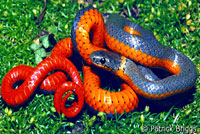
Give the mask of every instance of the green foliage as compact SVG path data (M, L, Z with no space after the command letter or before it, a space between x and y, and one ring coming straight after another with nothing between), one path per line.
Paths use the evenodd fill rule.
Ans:
M174 129L178 125L184 128L191 127L196 128L196 133L200 133L200 80L198 76L196 84L197 90L194 94L194 101L182 108L172 108L167 111L159 113L150 113L151 107L144 109L144 111L128 113L124 113L123 117L119 117L108 119L102 112L95 116L90 116L85 108L83 112L76 120L71 120L57 114L53 108L53 95L46 95L36 94L31 102L25 106L18 109L10 109L2 101L0 96L0 133L75 133L141 133L146 128L150 131L151 126L164 127L172 126ZM56 41L70 36L73 20L77 12L84 7L89 5L88 3L84 4L73 3L69 0L62 1L60 0L52 0L48 1L46 14L40 25L37 25L37 20L43 8L43 1L19 0L2 0L0 3L0 74L0 83L7 72L15 66L23 64L29 65L34 67L43 58L48 56L49 48L53 47L49 40L49 35L41 36L39 45L32 42L38 37L42 30L47 31L51 34L53 34ZM200 66L199 27L199 4L197 0L184 0L180 1L158 0L110 0L96 0L91 5L97 8L103 13L123 13L130 20L135 22L152 31L161 44L175 48L189 57L193 61L197 68L199 77ZM133 7L140 7L140 12L137 18L133 18ZM177 133L175 131L170 133Z
M39 44L35 43L35 42L30 45L30 48L34 51L35 55L35 63L38 64L45 58L51 55L48 54L49 51L47 50L51 50L53 46L49 41L49 35L43 35L45 36L41 36L39 39L40 43Z

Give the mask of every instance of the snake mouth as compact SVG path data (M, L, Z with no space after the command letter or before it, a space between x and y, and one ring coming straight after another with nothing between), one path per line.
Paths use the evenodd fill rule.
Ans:
M111 53L106 51L100 50L100 51L96 51L90 54L90 57L92 64L96 66L105 69L103 70L112 71L113 69L114 68L110 65L112 65L111 60L112 59L108 57L108 53Z
M118 54L113 52L101 50L100 51L96 51L90 54L90 57L92 64L96 66L104 69L105 70L113 72L118 70L121 64L122 60L121 55Z
M103 68L104 70L111 71L112 69L112 68L107 66L106 63L106 59L103 57L98 57L98 56L94 54L90 56L90 60L91 59L93 65L97 67Z
M90 56L91 61L92 59L92 63L96 65L97 64L98 65L102 65L102 66L106 64L106 62L107 62L105 57L101 56L99 53L99 51L95 52L93 52Z

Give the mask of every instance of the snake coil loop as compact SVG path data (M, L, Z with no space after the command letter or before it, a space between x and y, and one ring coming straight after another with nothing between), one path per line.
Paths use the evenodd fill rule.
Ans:
M16 107L22 104L28 100L34 93L38 86L42 83L40 88L49 91L54 91L55 93L54 102L57 112L64 113L66 117L73 117L78 114L81 110L83 106L84 102L84 92L82 88L82 84L80 76L78 71L71 61L66 58L66 56L70 56L72 53L72 47L71 38L66 38L68 39L61 40L54 48L51 56L45 59L41 62L34 68L24 65L17 66L10 70L6 75L3 80L1 87L1 95L3 99L8 105ZM78 102L74 102L69 108L65 108L65 102L69 96L73 93L72 90L75 90L75 93L78 97ZM67 78L62 72L58 72L54 74L49 76L45 79L44 79L48 74L55 70L61 70L69 75L72 81L73 82L65 82ZM15 89L13 86L17 81L24 81L21 85ZM70 91L66 96L62 97L66 91ZM57 79L61 77L61 81Z
M103 18L101 14L95 9L91 7L88 7L81 10L77 15L74 20L72 31L72 41L75 46L76 51L79 53L88 64L92 64L96 66L112 72L121 78L138 94L148 99L158 100L166 98L190 89L195 83L197 76L196 68L192 62L184 55L176 50L166 46L161 45L150 31L116 14L111 14L106 17L108 17L104 25L102 24ZM98 78L94 78L91 69L84 69L84 88L86 93L85 96L86 102L92 109L105 112L109 114L114 112L113 107L117 108L114 98L109 91L103 91L99 86L99 82ZM172 73L173 75L163 79L158 78L155 74L143 65L150 67L160 67L165 69ZM100 44L102 43L104 38L107 46L116 53L110 52L99 46L91 43L89 35L92 30L93 32L93 37L98 35ZM125 111L132 110L131 108L121 106ZM97 25L101 32L98 33L96 29L92 29ZM126 97L118 101L128 102ZM111 101L106 101L106 98L111 98ZM136 65L133 61L134 61L142 65ZM97 84L91 81L93 80L97 82ZM149 73L146 76L145 73ZM124 95L128 97L128 94ZM117 113L121 113L119 110ZM91 77L88 76L90 73Z

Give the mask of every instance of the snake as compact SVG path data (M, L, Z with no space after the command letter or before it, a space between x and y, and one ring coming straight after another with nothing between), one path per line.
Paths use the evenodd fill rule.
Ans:
M83 57L83 58L88 65L94 65L111 72L123 79L128 85L122 86L129 89L124 89L120 92L114 92L105 90L100 87L100 81L97 75L92 71L91 67L87 66L83 68L84 76L84 80L83 85L85 93L85 101L93 111L99 111L104 112L110 115L114 115L115 113L120 114L134 110L137 106L138 99L135 94L129 91L130 88L139 95L151 100L158 100L158 101L183 92L193 87L197 78L197 74L196 67L189 58L175 49L168 46L161 45L159 41L155 37L152 32L137 24L117 14L110 14L105 16L96 9L92 7L86 7L78 12L73 22L71 34L74 47L76 52ZM153 76L151 77L152 72L148 71L150 75L145 76L143 71L145 67L139 68L137 64L153 68L162 68L172 73L173 74L168 77L161 79ZM105 44L109 49L109 50L105 48ZM133 106L128 106L130 102Z
M1 94L2 98L9 106L14 107L18 107L20 106L29 100L31 96L33 96L39 86L41 90L45 90L49 92L55 92L54 97L54 105L58 113L63 113L65 116L70 118L75 116L80 113L84 104L84 96L83 98L84 93L80 76L78 71L72 62L65 57L71 56L72 52L72 45L71 38L67 38L58 42L53 49L51 56L46 58L41 62L34 68L26 65L20 65L13 68L7 73L3 79L1 87ZM78 100L74 101L69 107L65 107L65 103L70 95L74 94L73 93L77 96ZM68 74L72 81L67 81L67 77L64 73ZM56 70L59 71L48 76L49 73ZM68 91L69 91L64 97L62 96ZM18 87L14 86L18 83Z
M54 99L54 105L58 113L64 113L66 117L73 117L80 113L85 101L94 112L104 112L111 116L115 114L121 114L133 111L138 105L139 100L136 94L138 94L148 99L159 100L184 92L194 86L197 76L196 68L192 61L183 54L172 48L161 45L150 31L116 14L102 15L98 10L91 7L86 7L78 12L75 18L72 26L71 37L60 41L54 48L51 56L46 58L34 68L26 65L20 65L13 68L7 73L2 82L1 89L1 95L3 100L10 106L19 106L26 102L35 92L38 87L49 92L55 92ZM116 92L104 90L100 86L100 79L95 73L90 66L84 66L83 69L84 77L83 86L82 84L80 76L76 68L71 61L65 58L72 55L72 42L74 50L90 65L95 65L113 73L118 76L126 82L121 85L122 91ZM158 67L166 69L174 75L162 79L158 78L148 67ZM75 93L78 99L78 101L73 102L70 107L66 108L65 103L70 95ZM61 70L64 72L57 72L49 76L46 75L55 70ZM65 72L69 75L72 81L66 82L67 78ZM16 82L22 82L19 86L15 88ZM109 50L105 48L105 42L109 49ZM70 92L64 96L63 95L68 91Z

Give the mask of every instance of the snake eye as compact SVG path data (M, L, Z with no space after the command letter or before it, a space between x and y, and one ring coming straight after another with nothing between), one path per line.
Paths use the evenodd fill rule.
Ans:
M101 58L100 60L101 64L105 64L106 60L105 58Z

